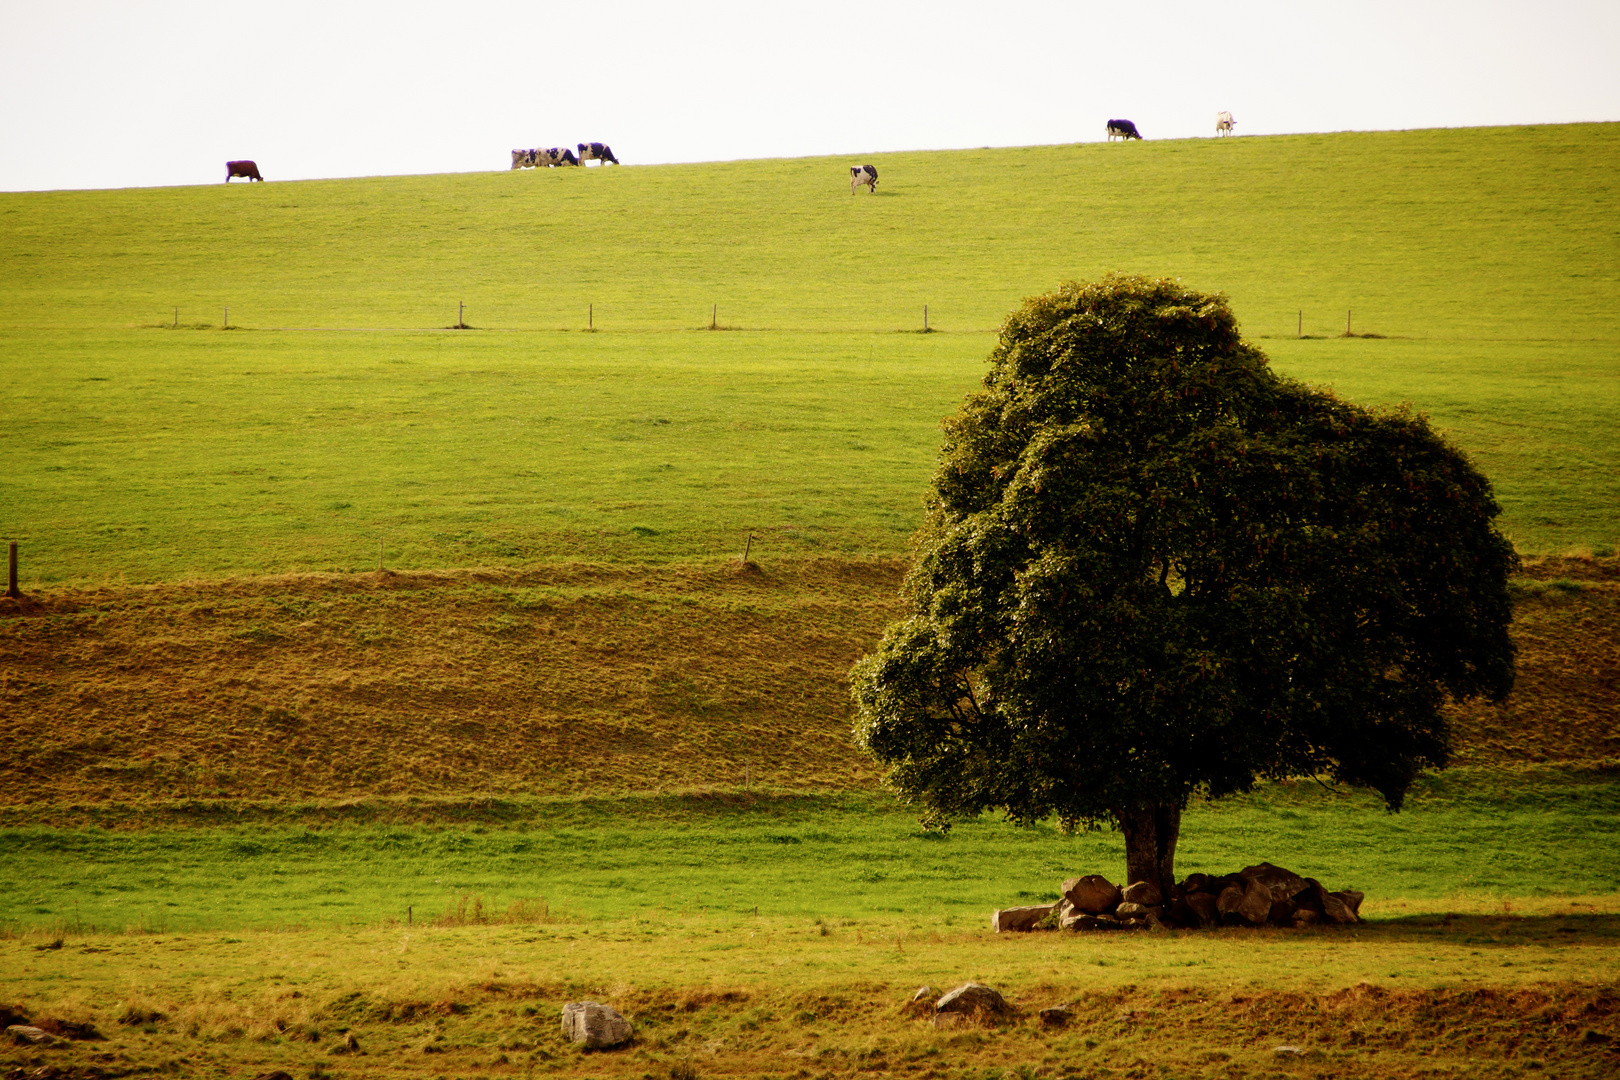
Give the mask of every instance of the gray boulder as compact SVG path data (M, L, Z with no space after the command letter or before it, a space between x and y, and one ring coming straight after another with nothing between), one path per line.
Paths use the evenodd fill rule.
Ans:
M1121 922L1111 915L1105 914L1094 915L1081 913L1062 920L1063 929L1079 932L1086 931L1117 930L1121 928Z
M1071 904L1077 912L1096 915L1112 911L1122 898L1119 888L1101 875L1092 874L1081 877L1066 879L1061 888L1062 897Z
M1326 921L1342 925L1356 924L1360 921L1357 913L1347 902L1342 893L1328 893L1324 890L1319 895L1323 916ZM1356 906L1359 907L1359 898Z
M1163 902L1163 897L1158 887L1149 882L1140 881L1131 883L1122 891L1122 897L1124 901L1141 905L1145 907L1159 907Z
M5 1031L14 1043L21 1045L36 1045L49 1046L57 1040L54 1036L40 1028L30 1025L14 1024L6 1027Z
M948 1013L1005 1015L1012 1009L999 992L983 984L968 982L948 992L939 998L935 1005L936 1013Z
M1194 917L1200 927L1209 927L1219 924L1220 914L1215 896L1206 892L1188 893L1184 900Z
M562 1012L562 1029L566 1037L588 1049L607 1048L623 1044L631 1038L633 1033L630 1022L612 1008L592 1001L566 1003Z
M1192 873L1181 884L1182 891L1187 894L1200 893L1209 893L1216 879L1207 874L1201 873Z
M1222 891L1217 900L1217 906L1222 922L1228 925L1260 926L1266 922L1271 912L1272 903L1270 890L1260 880L1250 879L1245 887L1229 886Z
M993 911L991 918L991 927L995 933L1032 931L1057 908L1057 903L1050 904L1016 907Z
M1266 885L1274 901L1290 900L1296 895L1309 887L1306 879L1291 871L1267 862L1263 862L1240 870L1239 875L1248 880L1257 880Z

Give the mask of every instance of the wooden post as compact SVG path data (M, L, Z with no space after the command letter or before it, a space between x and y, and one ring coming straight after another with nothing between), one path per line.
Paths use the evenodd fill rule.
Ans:
M751 765L745 765L745 792L751 791Z
M178 310L177 305L174 309L174 320L173 327L177 329L178 321Z
M711 310L711 322L710 329L713 330L717 328L717 304L713 304Z
M222 328L228 328L228 306L224 308L224 320Z
M588 304L588 329L594 329L594 304Z
M413 905L408 905L407 912L407 923L408 927L412 925L413 919Z
M464 315L464 301L460 301L458 304L458 320L457 329L464 328L465 324Z
M743 561L744 565L747 566L749 553L751 550L752 535L751 531L748 535Z
M18 542L12 540L9 544L9 563L7 597L14 598L20 598L20 592L18 586Z
M1295 335L1299 338L1303 338L1302 327L1303 312L1301 308L1298 314L1297 334Z
M1347 318L1345 336L1347 337L1352 336L1351 331L1351 310L1347 309Z

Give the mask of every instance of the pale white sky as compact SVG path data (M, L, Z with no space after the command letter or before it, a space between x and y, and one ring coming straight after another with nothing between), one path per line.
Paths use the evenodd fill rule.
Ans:
M883 0L820 0L814 3L665 2L396 3L208 1L0 0L0 190L218 183L229 158L256 158L268 180L503 169L511 149L606 140L625 164L1096 141L1109 117L1132 118L1148 139L1210 136L1220 109L1233 111L1241 134L1620 120L1620 0L1292 2L1159 0L1151 5L1083 2L888 3Z

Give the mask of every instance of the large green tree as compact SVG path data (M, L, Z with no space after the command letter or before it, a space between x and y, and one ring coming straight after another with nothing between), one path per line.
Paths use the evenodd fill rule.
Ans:
M1506 695L1514 678L1507 579L1517 557L1492 522L1498 511L1487 479L1417 414L1365 409L1273 373L1260 351L1242 339L1227 300L1168 281L1116 275L1030 299L1006 320L982 387L950 418L906 586L912 610L854 670L857 739L933 824L998 808L1021 823L1055 816L1070 827L1112 823L1126 839L1128 881L1152 881L1168 899L1181 814L1190 799L1245 791L1264 778L1315 776L1376 789L1394 810L1421 769L1447 765L1451 738L1441 705L1449 698Z

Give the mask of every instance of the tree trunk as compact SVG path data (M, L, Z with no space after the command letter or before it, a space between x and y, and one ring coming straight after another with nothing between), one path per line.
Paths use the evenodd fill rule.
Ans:
M1144 803L1115 809L1115 815L1126 841L1127 885L1139 881L1146 881L1158 887L1163 903L1169 903L1171 887L1175 884L1174 859L1182 811L1178 804Z

